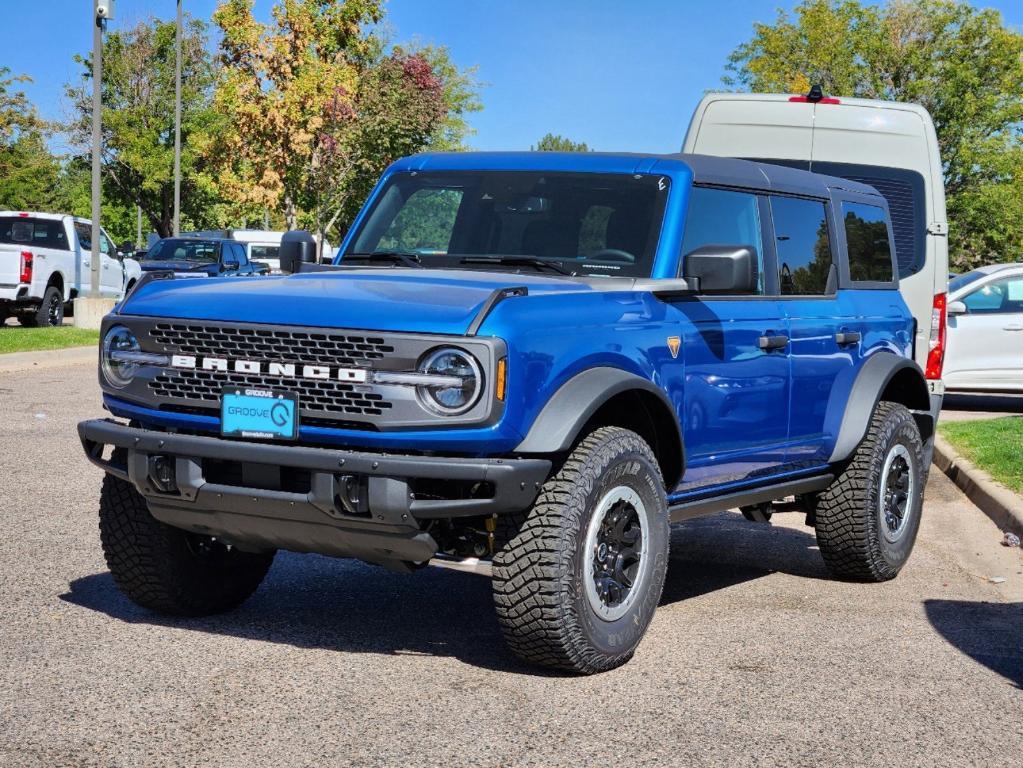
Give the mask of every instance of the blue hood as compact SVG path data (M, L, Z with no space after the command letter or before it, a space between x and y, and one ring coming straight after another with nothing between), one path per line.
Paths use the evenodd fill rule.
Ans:
M448 334L464 334L488 297L496 288L526 286L531 294L592 291L587 285L571 280L532 275L461 270L353 269L335 273L317 272L278 277L230 278L203 280L156 280L137 289L118 310L127 315L353 329Z

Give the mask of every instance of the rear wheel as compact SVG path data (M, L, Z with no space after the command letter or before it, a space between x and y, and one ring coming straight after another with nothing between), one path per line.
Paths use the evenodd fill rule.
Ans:
M136 604L161 614L193 616L215 614L235 608L256 590L270 567L275 553L246 553L224 544L213 537L190 533L167 525L152 517L143 498L132 484L107 474L103 482L100 503L100 527L102 548L113 578L122 592Z
M28 327L55 327L63 324L64 316L64 310L63 297L59 288L50 285L45 291L42 301L37 309L33 312L22 315L18 318L21 325Z
M817 540L822 554L830 570L838 576L858 581L884 581L895 577L908 559L913 548L920 523L924 488L927 473L921 436L911 413L901 403L881 402L876 408L866 435L843 472L818 498L815 511Z
M615 668L631 658L653 616L662 591L667 566L669 530L665 493L659 469L650 447L634 432L609 426L595 430L581 441L557 473L546 482L532 509L523 516L501 518L500 547L494 558L493 585L497 616L510 649L526 662L588 674Z

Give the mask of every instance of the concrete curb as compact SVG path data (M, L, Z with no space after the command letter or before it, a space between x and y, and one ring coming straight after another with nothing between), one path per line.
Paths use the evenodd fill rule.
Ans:
M98 359L98 347L95 343L88 346L72 347L38 351L0 354L0 373L61 367L86 363L96 364Z
M942 471L1003 531L1011 531L1023 537L1023 499L994 480L986 473L958 454L948 442L939 435L935 439L933 463Z

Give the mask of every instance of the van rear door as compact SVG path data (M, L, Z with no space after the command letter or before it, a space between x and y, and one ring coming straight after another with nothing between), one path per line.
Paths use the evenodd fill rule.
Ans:
M804 163L804 170L812 159L814 115L814 104L782 101L773 95L745 94L720 94L721 98L705 97L694 114L683 152L749 159L758 158L780 158Z

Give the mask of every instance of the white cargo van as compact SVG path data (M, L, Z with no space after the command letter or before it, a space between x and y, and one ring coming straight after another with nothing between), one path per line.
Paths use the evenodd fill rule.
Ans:
M870 184L887 199L891 213L900 279L900 289L917 322L913 355L928 379L933 406L939 406L943 391L942 368L945 345L946 301L948 277L947 224L942 169L935 130L929 113L920 105L860 99L825 97L815 88L809 95L714 93L705 96L696 109L684 141L683 152L753 159L800 168Z

